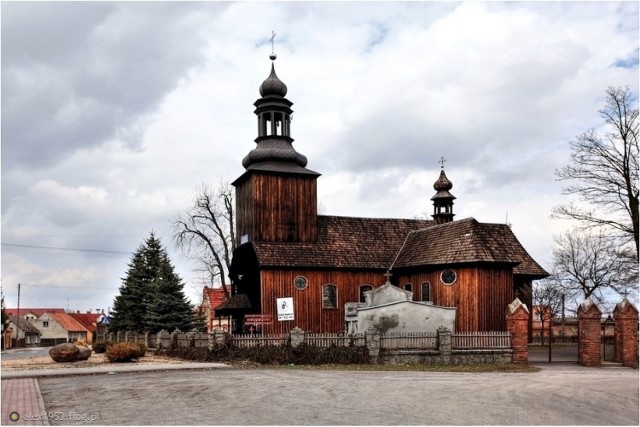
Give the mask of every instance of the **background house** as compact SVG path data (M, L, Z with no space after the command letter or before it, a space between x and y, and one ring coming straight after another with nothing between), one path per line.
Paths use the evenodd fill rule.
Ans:
M41 333L41 341L43 346L52 346L60 343L69 342L74 342L80 339L86 341L88 338L89 331L69 314L57 312L50 313L46 312L32 323Z
M215 327L221 328L227 332L231 323L231 316L221 315L216 316L215 309L219 307L227 301L223 287L209 287L205 286L203 290L203 301L202 308L206 323L207 330L210 331ZM226 288L229 295L231 294L231 286L227 284Z
M10 337L11 347L31 347L40 345L40 341L41 333L32 323L22 317L18 317L13 315L8 315L9 321L8 327L12 330Z
M91 344L95 341L97 330L97 320L101 317L101 313L93 313L89 312L83 313L78 312L74 313L69 313L67 314L87 330L87 333L85 341L87 344Z

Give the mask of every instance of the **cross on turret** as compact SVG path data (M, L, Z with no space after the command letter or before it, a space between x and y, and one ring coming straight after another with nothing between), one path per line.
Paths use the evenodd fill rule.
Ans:
M392 278L392 272L391 274L390 270L387 270L385 274L384 275L386 278L387 279L385 284L387 283L391 283L390 280L391 276Z
M272 46L272 51L269 57L272 61L276 59L277 56L274 51L274 41L276 34L274 30L272 30L271 42Z
M444 163L447 161L445 157L444 159L444 155L443 157L442 155L438 162L439 163L441 164L441 169L445 168L444 167Z

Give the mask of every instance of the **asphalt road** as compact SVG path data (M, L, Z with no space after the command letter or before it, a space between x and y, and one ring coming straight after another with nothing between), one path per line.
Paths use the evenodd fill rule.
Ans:
M213 370L118 374L38 379L47 412L60 414L64 421L50 424L139 425L488 425L638 425L638 370L623 368L586 368L573 364L540 365L543 370L533 373L454 373L343 371L311 371L280 369L217 369Z
M30 347L28 348L11 349L7 351L2 351L1 358L5 360L11 360L26 359L30 358L35 357L47 356L49 351L51 347Z

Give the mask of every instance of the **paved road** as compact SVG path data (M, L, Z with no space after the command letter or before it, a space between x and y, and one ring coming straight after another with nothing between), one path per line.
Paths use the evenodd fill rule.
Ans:
M42 378L38 380L47 411L60 414L64 421L50 424L160 425L468 425L491 424L526 425L638 425L638 371L626 368L586 368L571 364L541 364L542 371L534 373L443 373L421 372L322 371L248 369L225 369L83 376L64 378Z
M11 360L26 359L30 358L35 357L47 356L49 351L51 347L31 347L29 348L19 348L6 350L1 352L1 358L5 360Z

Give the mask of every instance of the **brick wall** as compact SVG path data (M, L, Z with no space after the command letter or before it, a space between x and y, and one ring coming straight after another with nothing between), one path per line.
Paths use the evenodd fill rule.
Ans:
M628 367L638 368L638 310L632 305L626 297L615 307L613 314L615 323L615 347L614 360Z
M507 330L512 334L512 363L528 363L528 329L530 313L525 304L524 304L517 298L508 306L506 318L507 324Z
M578 363L585 366L592 367L601 366L602 362L601 351L601 321L602 313L599 307L589 297L578 307Z

